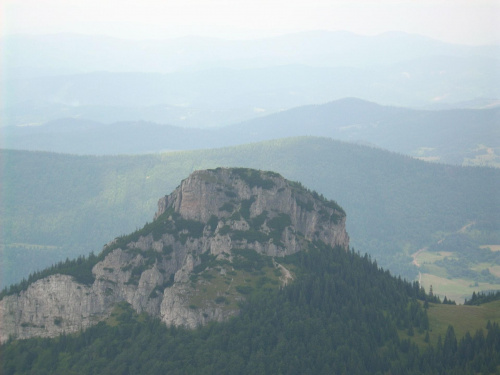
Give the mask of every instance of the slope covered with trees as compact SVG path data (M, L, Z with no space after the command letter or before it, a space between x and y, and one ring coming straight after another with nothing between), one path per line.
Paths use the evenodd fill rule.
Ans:
M227 322L211 324L192 331L180 328L168 327L143 315L138 316L126 305L119 305L107 321L76 335L63 335L54 339L33 339L9 342L0 347L4 374L90 374L94 373L125 374L201 373L284 374L324 373L379 374L395 373L402 374L494 374L500 370L500 329L497 323L489 323L485 330L457 337L453 327L449 326L444 337L439 336L437 342L429 341L429 319L423 302L436 301L422 290L417 283L409 283L391 276L368 257L338 248L334 249L318 242L307 252L301 252L285 258L284 263L293 268L298 278L295 282L279 290L263 288L244 304L240 315ZM423 337L425 341L424 346L415 344L414 339Z

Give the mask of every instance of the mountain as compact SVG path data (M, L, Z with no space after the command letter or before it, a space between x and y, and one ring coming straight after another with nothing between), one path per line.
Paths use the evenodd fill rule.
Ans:
M204 68L200 70L168 73L122 72L97 71L80 74L49 76L21 79L6 78L2 83L6 91L5 99L2 104L2 126L40 124L66 117L82 118L108 123L113 122L145 120L185 127L217 127L300 106L324 103L347 97L354 97L383 104L411 107L468 105L483 98L500 99L497 79L493 78L499 64L498 59L482 57L452 57L440 55L385 65L374 65L362 68L350 66L320 67L292 64L243 69L233 69L225 67Z
M427 111L380 105L353 98L348 98L320 105L303 106L238 124L217 129L190 129L145 122L123 122L108 124L80 119L68 119L53 121L41 126L7 127L2 128L5 147L15 149L39 150L81 154L122 154L154 152L159 151L223 147L293 136L320 136L370 145L428 160L455 164L500 166L500 132L497 125L500 117L500 108Z
M159 201L158 210L153 221L132 234L118 238L106 246L100 255L79 263L69 262L49 270L49 275L10 293L0 301L2 316L2 328L1 341L5 342L10 335L21 339L36 336L56 336L63 332L70 333L86 328L108 317L117 303L127 301L138 313L146 312L168 324L194 327L212 320L223 320L237 312L238 302L255 287L255 282L273 285L285 285L294 278L293 273L279 262L279 258L314 247L319 240L324 246L348 248L348 236L345 230L345 213L341 207L296 183L291 183L276 173L245 169L217 169L194 172L172 193ZM259 271L260 278L256 281L252 280L252 271Z
M160 196L175 189L177 183L195 170L227 166L274 170L289 179L297 181L339 202L350 215L346 225L354 248L367 252L383 267L412 281L421 274L421 282L428 289L432 283L435 293L460 301L469 297L473 291L496 289L500 285L482 272L497 275L498 260L488 260L487 255L499 254L478 246L488 246L493 250L498 242L498 194L496 188L500 182L499 170L491 168L461 167L425 162L374 148L321 138L304 137L270 141L230 148L130 156L80 156L48 153L5 150L0 152L3 168L1 184L2 194L0 221L3 248L1 259L3 286L19 282L31 273L57 262L87 254L100 248L111 238L134 231L150 218ZM452 263L439 266L428 262L446 258L440 251L451 259L450 252L460 253L461 266L448 273ZM429 246L439 252L420 252L415 263L412 255ZM462 276L458 280L456 270Z
M76 334L64 334L54 339L38 338L11 341L0 347L4 374L60 373L71 374L118 374L129 373L152 374L214 373L223 374L264 374L345 373L360 374L376 373L497 374L499 367L499 300L479 306L460 306L430 302L431 297L411 284L393 278L367 259L338 248L322 248L283 258L286 265L302 271L294 282L279 290L262 285L259 292L242 305L240 314L226 322L214 323L195 329L168 327L144 314L136 314L128 304L118 304L107 320ZM489 322L480 316L488 312ZM447 314L437 321L437 314Z
M411 283L392 276L369 258L349 249L345 225L345 214L338 204L285 179L276 173L239 168L196 171L171 194L160 199L154 220L136 232L116 239L105 247L100 255L59 264L45 271L44 275L1 299L2 332L0 350L4 374L56 373L109 374L215 373L228 374L378 373L495 374L500 367L500 338L498 296L491 295L491 302L478 306L457 306L449 302L444 304L416 282ZM438 317L442 313L453 316L453 327L447 317ZM487 324L482 314L489 314ZM473 322L462 321L472 317Z
M498 76L500 45L476 47L450 44L411 34L391 33L368 37L345 32L316 32L291 34L267 39L230 41L211 38L194 37L157 41L150 40L132 41L104 37L63 34L35 36L23 35L8 36L0 39L0 47L5 57L2 81L1 126L39 125L51 121L69 117L108 123L128 121L143 121L198 128L224 126L299 106L323 103L347 97L355 97L383 104L400 106L453 108L474 103L474 109L480 107L485 99L495 102L500 98Z
M307 135L329 137L340 140L361 143L380 147L388 150L429 160L461 165L479 163L486 165L498 166L500 161L500 132L497 125L500 118L500 108L495 108L480 110L462 109L435 111L414 110L405 108L383 106L353 98L349 98L317 106L306 106L238 124L223 130L229 139L243 133L247 142L291 136Z

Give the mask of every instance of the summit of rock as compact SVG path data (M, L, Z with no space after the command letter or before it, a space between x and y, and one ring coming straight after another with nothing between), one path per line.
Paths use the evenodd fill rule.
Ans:
M107 245L98 257L89 258L85 265L92 272L79 278L81 265L75 265L76 271L55 273L36 281L20 292L5 296L0 302L1 342L10 337L55 336L63 332L74 332L111 317L116 304L125 302L138 312L144 312L160 319L167 324L195 327L212 320L221 321L238 313L240 302L254 290L264 286L273 288L290 282L294 275L279 260L300 251L306 251L318 240L332 247L338 246L347 249L349 239L345 229L345 212L338 204L304 188L300 183L288 181L277 173L239 168L220 168L212 170L195 171L170 194L160 199L154 220L130 235L119 237Z

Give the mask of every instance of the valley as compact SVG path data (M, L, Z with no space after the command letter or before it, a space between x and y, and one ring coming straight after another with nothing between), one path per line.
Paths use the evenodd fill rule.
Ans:
M490 246L482 245L474 249L480 253L469 253L465 259L463 251L453 251L453 248L447 249L452 251L438 251L434 248L425 247L420 249L412 255L413 260L412 263L419 269L418 282L428 290L432 286L434 291L437 295L446 296L450 299L462 304L474 291L479 292L488 292L500 289L499 276L499 259L494 250L496 246ZM456 273L447 272L446 262L449 260L467 265L462 270L463 277ZM474 228L475 223L472 222L465 225L461 228L455 234L466 234ZM438 247L445 241L447 237L454 234L447 234L440 233L440 238L437 242ZM488 280L484 277L482 279L479 275L487 276L492 275ZM486 252L480 252L483 248ZM468 268L468 272L463 271Z

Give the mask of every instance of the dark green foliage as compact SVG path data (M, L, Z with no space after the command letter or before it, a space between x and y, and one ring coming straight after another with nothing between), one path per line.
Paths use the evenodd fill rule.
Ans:
M297 205L302 208L309 212L313 211L314 209L314 203L312 200L308 200L305 202L304 203L301 199L297 199Z
M215 303L219 304L226 303L227 303L227 298L223 296L219 296L215 298Z
M301 267L296 282L280 290L263 290L257 294L251 294L251 288L240 287L238 291L249 297L249 301L242 306L241 314L225 323L213 323L195 330L167 327L157 320L137 316L130 307L122 304L116 327L101 323L76 335L63 335L54 339L39 338L9 342L0 347L3 374L117 374L130 373L153 374L217 373L222 374L334 374L338 373L365 374L495 374L500 363L500 330L497 323L488 324L487 333L480 331L472 336L468 333L461 341L456 338L453 328L449 328L444 338L436 347L420 350L410 340L399 340L397 331L398 325L415 334L426 325L418 318L427 315L414 298L425 296L418 286L392 277L373 263L355 253L326 247L287 257L284 262ZM223 296L218 296L215 303L225 303ZM189 308L199 308L193 304Z
M248 295L248 294L252 293L253 289L253 287L248 285L239 285L234 289L240 293L244 295Z
M232 203L228 202L225 202L223 206L219 208L219 211L225 211L230 213L233 212L234 208L234 205Z
M256 216L250 220L250 227L255 230L259 230L267 218L268 214L268 212L264 210L261 214Z
M272 280L265 276L258 278L256 285L258 289L262 287L268 283L272 282L270 281Z
M231 227L229 225L225 225L219 229L219 234L221 235L225 235L231 232Z
M208 252L199 255L199 260L200 258L201 263L194 267L193 272L193 273L198 274L204 271L205 269L214 267L217 263L216 258L216 256L212 255Z
M235 192L226 190L225 192L224 192L227 197L232 198L236 198L237 196L237 194Z
M143 265L149 268L154 265L157 261L161 261L163 253L164 252L157 252L157 251L153 249L149 249L145 251L140 250L142 249L134 248L127 248L126 251L127 253L135 255L140 255L143 259ZM171 246L169 246L166 253L170 253L173 250Z
M256 198L253 195L250 199L244 200L241 201L240 213L242 216L242 217L248 221L250 218L250 208Z
M235 269L240 270L244 270L248 272L259 271L265 266L272 267L272 262L270 257L259 254L255 250L251 249L232 249L233 259L232 264Z
M164 282L163 287L164 288L160 288L160 290L172 286L174 283L174 279L175 275L173 273L171 274L170 275L168 280Z
M235 211L229 218L231 220L239 221L241 219L241 215L239 211Z
M207 280L211 280L212 279L216 277L209 273L204 273L200 275L202 276L201 277Z
M255 196L250 199L244 200L241 202L240 213L246 219L250 226L250 230L232 230L228 224L219 229L219 234L222 235L230 234L232 240L237 241L241 241L245 240L250 243L259 242L266 242L272 239L277 245L281 244L281 236L284 229L292 224L290 215L285 214L281 214L267 221L267 224L272 231L268 234L264 233L261 228L268 216L268 212L264 211L259 215L255 216L254 218L250 218L250 207L255 200Z
M230 234L232 240L236 241L240 241L245 240L250 243L259 242L264 242L268 241L270 237L262 231L252 230L251 229L246 231L238 230L232 231Z
M334 210L339 212L342 216L345 216L345 212L341 206L337 204L338 203L333 200L329 200L322 195L324 194L320 194L313 190L311 193L314 199L320 200L324 204L328 207L334 209Z
M95 280L92 270L93 266L97 263L97 257L92 253L87 257L81 256L74 260L67 259L66 261L58 263L42 271L36 272L30 275L27 280L25 279L20 283L12 285L8 288L4 288L0 294L0 299L7 295L17 294L27 289L29 285L45 277L56 274L72 275L77 282L87 285L91 285Z
M291 186L298 192L305 192L311 195L315 199L321 201L324 205L337 211L340 213L340 217L345 216L345 212L341 206L336 202L334 200L330 200L326 198L321 194L317 193L315 190L311 190L302 185L302 183L298 181L290 181ZM308 211L312 211L314 208L314 204L312 200L307 200L305 203L301 198L297 199L297 204Z
M456 305L456 302L452 300L447 298L447 296L445 296L442 302L443 304Z
M338 211L334 211L330 217L330 219L334 224L338 224L340 221L344 216L344 215L338 213Z
M185 243L186 239L190 237L195 238L200 238L203 234L205 224L201 222L182 218L178 213L174 212L173 208L169 208L169 209L152 222L147 224L142 228L128 235L116 238L111 244L105 247L102 253L98 256L98 261L102 260L108 254L113 250L119 248L126 249L129 244L133 242L137 242L140 238L152 234L154 240L156 241L160 239L163 234L172 234L175 238L180 240ZM185 231L187 233L181 233Z
M282 232L284 229L292 224L291 220L290 215L282 213L277 216L271 219L267 222L268 227L273 230L275 231Z
M217 216L213 215L212 215L209 220L208 219L207 225L211 230L215 230L217 228L218 222L219 221Z
M152 222L147 224L141 229L137 230L129 235L121 236L115 239L110 245L105 247L103 253L107 254L113 250L119 248L125 249L127 245L132 242L136 242L142 237L147 235L152 234L154 240L158 241L164 233L173 231L173 224L170 219L174 214L173 209L169 209ZM103 256L99 258L103 258Z
M178 218L175 222L176 229L177 231L181 231L185 230L188 232L189 236L195 238L199 238L203 236L204 223L193 220L187 220L182 218Z
M271 172L264 172L246 168L234 168L233 170L235 174L236 174L252 188L257 187L268 190L274 188L275 184L269 177L279 177L279 174Z
M153 249L149 249L145 251L135 248L127 248L126 252L136 255L140 255L142 259L141 264L134 267L128 266L122 268L123 271L132 270L130 278L126 283L129 284L138 285L139 280L143 272L153 267L155 263L160 262L165 254L170 254L173 250L172 246L167 246L162 252L158 252Z
M491 292L487 293L483 292L477 292L479 293L473 292L473 293L470 300L465 300L464 304L467 305L480 305L484 303L492 302L493 301L500 300L500 291L495 291L497 292Z
M291 225L291 219L289 215L281 213L277 216L269 220L268 220L267 224L271 231L269 235L273 240L274 243L282 246L281 239L283 232L285 228Z

